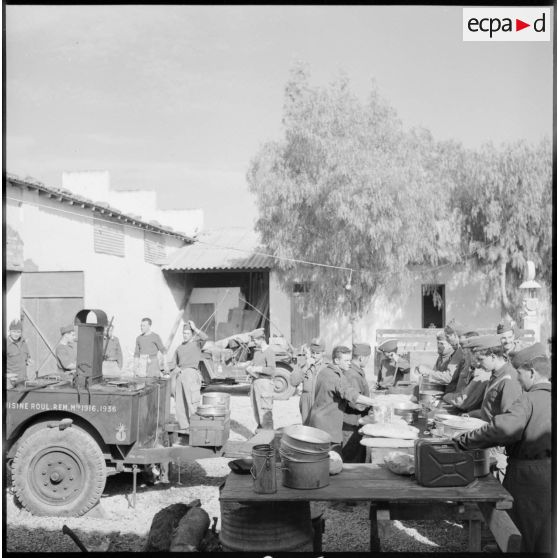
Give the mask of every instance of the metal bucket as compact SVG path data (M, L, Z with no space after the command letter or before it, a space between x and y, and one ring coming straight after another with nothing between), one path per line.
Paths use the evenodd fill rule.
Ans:
M252 552L267 553L298 550L311 552L313 533L310 512L310 506L308 502L276 502L241 504L221 501L220 505L221 511L221 526L220 539L225 551L240 552Z
M254 492L265 494L276 493L277 487L275 461L275 450L270 444L259 444L252 447L252 456L253 464L250 472L253 478L253 486Z
M216 392L211 392L207 393L202 393L202 405L224 406L226 409L230 409L230 394L226 393Z
M321 488L329 485L329 456L319 461L313 462L306 462L294 461L286 456L282 456L281 463L282 461L282 484L287 487L298 489L312 489Z

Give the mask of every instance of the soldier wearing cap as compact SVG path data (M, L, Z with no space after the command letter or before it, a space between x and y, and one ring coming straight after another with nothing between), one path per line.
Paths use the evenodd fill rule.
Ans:
M332 356L332 362L323 367L318 374L315 391L315 398L308 421L308 425L323 430L329 434L332 440L331 450L335 451L342 456L342 446L343 434L342 430L343 422L343 412L347 402L362 404L368 406L373 404L372 399L361 394L347 382L344 372L349 368L351 360L351 349L344 346L338 346L333 349Z
M322 340L316 338L311 340L310 346L307 352L305 361L298 365L292 373L290 377L290 384L295 387L302 383L302 391L299 402L299 406L303 425L307 422L314 399L316 378L319 371L324 366L323 355L325 346Z
M518 379L524 391L520 398L505 412L492 417L490 423L476 430L455 437L457 444L464 450L481 449L504 444L508 460L508 464L503 484L513 497L514 501L510 516L523 535L521 553L550 553L552 546L552 518L551 475L552 433L551 424L552 392L550 380L551 374L551 364L541 343L536 344L520 351L515 355L512 362L518 371Z
M487 335L477 337L475 341L471 343L472 352L478 357L480 366L492 375L486 387L480 409L469 412L470 416L489 421L496 415L508 411L521 394L521 387L518 382L516 370L509 361L498 335Z
M464 365L465 357L459 341L465 332L463 327L453 320L437 335L438 355L434 369L430 369L426 366L421 364L417 368L419 373L424 377L428 377L430 381L445 386L449 386L449 390L453 390L456 386L459 375Z
M409 362L398 354L398 341L394 339L388 340L383 343L376 349L385 355L380 362L377 379L377 389L383 389L397 385L398 381L410 381L410 366Z
M75 343L76 339L74 328L72 324L60 327L61 339L55 349L55 353L59 372L66 376L76 371L77 353L77 347Z
M511 358L516 353L523 348L521 343L517 338L518 328L509 320L504 320L498 324L496 332L500 337L501 343L506 354Z
M257 429L266 429L273 430L273 419L272 414L274 387L273 380L276 368L275 354L272 348L268 346L263 328L252 331L250 336L255 346L254 355L246 370L253 378L250 390L250 398L257 427Z
M365 462L366 454L366 448L360 444L360 436L358 433L359 424L358 419L366 414L367 410L365 406L348 401L346 401L343 417L343 425L342 458L344 462L353 463L361 463ZM350 366L344 373L346 381L362 395L369 397L369 388L364 369L370 358L371 352L371 346L367 343L354 343L352 349L352 357Z
M6 374L17 374L19 380L27 380L27 367L30 363L30 353L26 342L22 337L22 326L20 320L14 320L9 324L9 329L6 347Z

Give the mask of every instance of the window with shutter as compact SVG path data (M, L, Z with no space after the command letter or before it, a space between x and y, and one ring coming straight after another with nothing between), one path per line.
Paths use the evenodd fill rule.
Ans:
M94 218L94 251L97 253L101 253L124 257L125 253L124 236L124 227L122 224L112 223Z
M166 239L164 235L153 233L154 232L144 231L144 260L149 263L157 264L158 265L166 263L167 254L166 249Z

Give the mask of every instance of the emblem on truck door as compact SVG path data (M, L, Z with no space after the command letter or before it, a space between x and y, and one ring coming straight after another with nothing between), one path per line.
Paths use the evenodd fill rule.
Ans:
M126 438L126 427L124 424L120 423L117 427L116 438L117 441L121 442L125 440Z

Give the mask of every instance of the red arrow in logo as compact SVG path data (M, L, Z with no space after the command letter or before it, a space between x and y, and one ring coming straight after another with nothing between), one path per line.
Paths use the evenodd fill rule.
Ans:
M527 23L521 20L516 18L516 32L524 29L531 26Z

